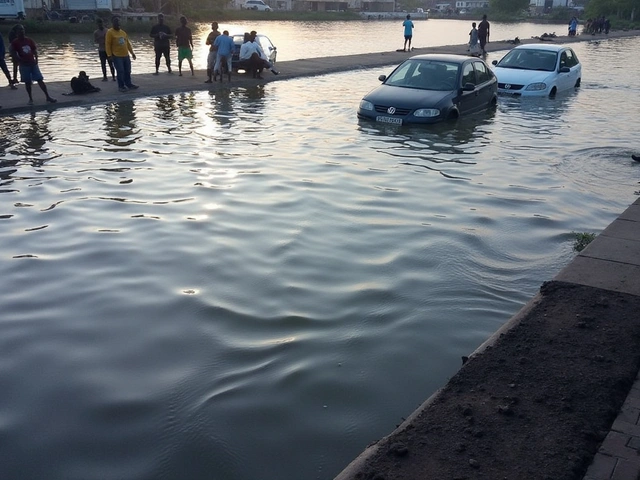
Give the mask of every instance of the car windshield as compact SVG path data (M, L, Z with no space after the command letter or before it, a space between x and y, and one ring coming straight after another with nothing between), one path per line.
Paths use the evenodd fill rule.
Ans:
M543 71L555 71L557 60L557 52L543 50L521 49L513 49L502 58L496 66L504 68Z
M423 89L428 90L447 91L456 89L458 76L459 64L442 61L424 60L417 60L410 59L401 64L385 81L385 85Z
M268 56L274 48L272 43L270 41L266 36L258 36L257 39L266 55Z

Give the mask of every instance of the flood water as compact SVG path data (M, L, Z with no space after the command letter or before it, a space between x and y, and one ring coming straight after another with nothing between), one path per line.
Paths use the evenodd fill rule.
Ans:
M636 122L640 104L640 84L632 69L640 38L574 44L584 70L581 89L555 99L524 100L501 98L496 111L450 124L425 128L384 126L355 120L356 105L385 69L366 70L270 83L262 87L181 94L1 118L0 157L0 475L3 480L178 479L270 480L331 479L371 442L388 433L459 369L461 361L511 317L574 256L571 232L600 232L638 197L640 166L629 158L639 150Z
M278 50L277 61L285 61L310 58L390 51L401 48L404 42L402 20L396 21L328 22L266 21L254 23L220 23L220 31L227 30L232 34L255 30L269 37ZM92 35L82 34L62 35L33 35L33 39L38 43L40 50L40 67L47 81L66 81L84 69L92 78L98 79L102 76ZM417 48L444 45L460 45L468 42L472 22L460 20L415 20L413 46ZM566 33L566 25L543 25L531 23L503 23L493 22L491 29L491 40L504 40L518 37L522 39L548 32ZM130 37L138 58L133 62L132 73L152 73L155 69L152 39L146 34L132 33ZM198 23L191 25L194 39L194 68L205 69L209 46L205 44L206 38L211 29L209 24ZM177 50L172 48L173 61L177 62ZM162 71L166 71L163 58Z

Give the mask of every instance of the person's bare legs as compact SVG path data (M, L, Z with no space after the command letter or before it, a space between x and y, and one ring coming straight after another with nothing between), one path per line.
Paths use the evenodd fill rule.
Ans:
M46 86L44 82L45 81L40 80L39 79L38 84L42 90L45 94L47 102L52 103L56 103L57 101L56 99L52 98L49 94ZM31 98L31 93L30 96Z
M26 83L25 81L25 89L27 93L29 98L29 102L27 103L31 104L33 103L32 94L32 85L31 81L27 81Z

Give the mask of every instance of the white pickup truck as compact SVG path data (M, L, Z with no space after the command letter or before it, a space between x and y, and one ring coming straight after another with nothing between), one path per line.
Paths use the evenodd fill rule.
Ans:
M0 0L0 20L9 19L25 19L25 11L24 4L23 0Z

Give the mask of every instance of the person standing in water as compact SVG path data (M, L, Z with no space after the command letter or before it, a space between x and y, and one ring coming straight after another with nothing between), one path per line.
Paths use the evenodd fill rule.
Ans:
M117 75L118 87L120 92L126 92L130 89L136 89L139 87L131 82L131 58L135 61L136 57L131 44L125 31L120 28L120 19L117 15L112 18L112 27L107 32L105 39L105 48L108 56L113 62Z
M102 81L108 81L107 71L106 66L108 62L110 71L113 81L116 81L115 70L112 61L108 57L105 48L105 39L107 30L105 29L103 20L100 18L98 18L97 23L98 28L94 32L94 41L98 46L98 50L101 66L103 77Z
M411 51L412 32L414 27L413 21L412 23L410 14L407 14L406 19L403 23L404 31L404 44L403 51Z
M486 55L485 45L489 42L490 32L490 25L487 20L487 16L486 14L482 16L482 20L478 26L478 36L481 50L483 55Z
M9 85L11 89L17 89L14 83L15 83L11 76L10 72L8 68L5 60L6 50L3 38L0 32L0 67L5 75L8 81Z
M161 57L164 55L168 73L172 73L171 67L170 50L170 40L172 36L171 29L164 22L164 16L161 12L157 17L158 23L151 28L150 37L154 38L155 64L155 75L159 75L159 68Z
M185 16L180 16L180 26L175 29L176 45L178 49L179 72L179 76L182 76L182 63L184 59L187 59L189 64L192 76L194 75L194 70L192 61L193 51L193 43L192 32L187 26L187 20Z
M44 82L43 76L38 67L38 54L37 47L34 41L25 36L25 32L24 28L21 24L17 30L17 37L11 44L11 51L12 57L19 67L22 83L24 83L29 99L29 105L33 105L32 90L32 85L33 81L37 82L46 97L47 102L54 103L58 101L49 95L48 90Z
M470 39L469 42L469 51L472 56L480 56L480 48L478 44L478 31L476 27L476 22L472 22L472 28L469 34Z
M217 22L212 22L211 27L211 31L207 37L206 41L206 45L210 45L210 50L208 54L207 61L207 74L208 78L204 83L212 83L212 79L213 71L215 66L217 55L216 48L214 45L215 40L220 34L218 28L219 26Z

